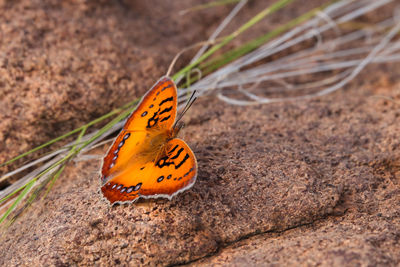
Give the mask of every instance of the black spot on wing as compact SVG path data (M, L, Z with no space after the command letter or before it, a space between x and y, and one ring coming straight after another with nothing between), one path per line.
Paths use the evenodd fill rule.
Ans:
M159 105L159 106L163 105L163 104L168 102L173 101L173 97L168 97L170 98L167 98L161 101Z
M162 168L166 166L172 165L175 163L171 161L170 161L168 157L166 156L157 161L156 166L160 168Z
M125 140L129 138L130 137L130 133L127 133L123 138L123 140Z
M174 160L178 158L184 150L183 148L182 148L178 150L176 154L172 157L167 156L163 157L156 162L155 166L162 168L166 166L174 165L176 170L177 169L180 168L187 160L190 157L188 153L187 152L183 159L178 163L180 164L175 164ZM167 154L171 155L171 152L177 148L177 146L176 146ZM192 171L191 169L189 172Z
M132 190L137 191L141 188L142 184L143 183L138 183L134 188L134 189Z
M150 128L156 125L159 119L159 113L160 109L157 109L159 110L155 112L152 117L148 119L148 122L146 127L149 128Z
M170 154L174 152L179 146L180 145L177 145L171 149L168 153Z
M179 149L175 156L171 157L172 160L178 158L181 153L184 149L182 148L180 149Z
M184 177L188 176L190 173L191 172L195 169L194 168L193 166L188 172L184 174Z
M161 89L161 91L163 91L168 88L171 88L172 86L172 84L170 84L166 86Z
M172 116L166 116L168 117L165 117L159 121L162 122L167 120Z
M187 152L183 160L177 165L175 165L175 169L176 169L180 168L189 157L189 155Z
M118 145L118 149L119 149L124 145L125 141L126 140L122 140Z
M161 115L167 112L170 112L172 110L172 106L168 108L166 108L159 113L159 115Z

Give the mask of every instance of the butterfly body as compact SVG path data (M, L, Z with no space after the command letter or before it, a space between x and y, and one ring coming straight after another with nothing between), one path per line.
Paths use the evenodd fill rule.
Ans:
M191 187L195 181L197 173L197 163L194 154L184 141L176 137L181 127L177 127L175 121L177 109L177 90L173 81L169 77L164 77L157 82L148 92L128 119L120 133L117 137L104 159L101 174L101 190L105 198L112 204L117 203L132 202L141 197L148 198L164 197L171 198L176 194Z

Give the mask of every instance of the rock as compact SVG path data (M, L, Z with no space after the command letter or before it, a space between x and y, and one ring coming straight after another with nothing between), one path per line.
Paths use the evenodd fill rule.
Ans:
M355 82L348 88L318 99L248 107L239 107L221 103L212 97L199 99L185 116L187 126L182 135L196 154L199 166L199 173L195 186L171 199L141 200L134 204L110 207L98 194L100 161L82 161L69 164L46 199L34 203L0 238L0 265L10 266L23 265L176 265L180 264L203 265L335 265L398 265L400 261L400 196L399 192L400 158L399 104L372 95L384 95L400 101L399 81L392 77L383 88L370 80L369 76L386 75L377 68L370 68L359 78L365 85ZM161 75L171 57L159 54L167 48L171 56L179 50L180 39L189 38L193 32L174 37L164 36L164 31L178 34L175 25L184 28L189 24L172 17L172 26L162 25L163 32L154 33L150 40L142 40L163 22L147 25L150 14L148 5L132 2L121 8L118 3L66 2L65 7L55 1L40 30L28 27L29 17L42 18L40 3L22 2L30 8L23 9L21 5L11 4L1 7L11 15L18 11L29 16L17 16L33 33L15 44L20 47L29 41L32 46L37 38L50 45L51 62L42 59L45 45L33 49L39 59L19 66L23 81L12 80L18 88L31 79L38 83L23 93L19 91L5 95L4 124L0 124L1 136L8 138L11 145L17 147L18 142L44 142L57 129L62 132L107 111L144 92L154 81L153 77ZM31 55L22 54L8 59L16 66L18 61ZM2 70L12 77L14 66ZM135 7L144 11L134 18ZM132 48L130 37L140 42ZM170 41L168 47L153 42ZM13 155L23 152L17 149L9 152ZM140 32L127 31L137 26ZM168 5L161 4L158 14ZM38 32L47 37L42 39L36 36ZM89 43L85 48L80 45L83 41ZM99 153L108 151L105 145ZM27 105L17 104L19 99Z

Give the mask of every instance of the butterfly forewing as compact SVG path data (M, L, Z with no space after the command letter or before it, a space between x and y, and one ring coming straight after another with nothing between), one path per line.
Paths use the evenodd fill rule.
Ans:
M136 130L143 130L157 128L170 129L172 126L175 120L177 109L177 90L175 84L171 79L164 77L159 80L148 92L144 97L136 109L131 115L122 129L133 131Z
M109 152L104 159L102 169L102 182L103 184L112 178L115 174L142 155L146 145L151 137L172 127L176 116L177 101L176 98L177 96L176 87L173 81L167 77L163 77L148 91L133 113L129 117L122 130L114 142Z
M130 131L122 130L114 142L109 152L105 157L103 162L102 171L102 184L106 183L107 181L111 179L119 173L123 171L128 165L137 160L143 150L143 148L146 144L147 139L147 135L146 131Z

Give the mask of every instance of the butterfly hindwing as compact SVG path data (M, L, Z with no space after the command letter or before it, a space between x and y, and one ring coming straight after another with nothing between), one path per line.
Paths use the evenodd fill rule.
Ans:
M174 138L167 143L166 155L157 160L154 164L153 173L149 174L149 178L143 185L139 193L142 196L152 196L156 197L159 195L163 195L167 197L171 197L175 194L188 188L194 183L197 175L197 162L193 152L185 142L178 138Z
M197 163L194 154L187 144L182 139L174 138L166 143L166 151L164 155L158 159L154 158L153 161L145 163L136 162L104 184L101 189L104 195L112 204L116 202L126 202L135 200L139 197L166 197L170 198L177 193L190 187L195 181L197 174Z
M175 120L177 109L177 90L174 82L169 77L163 77L148 91L141 101L136 109L131 115L124 126L123 129L131 131L155 128L170 129L172 126Z

